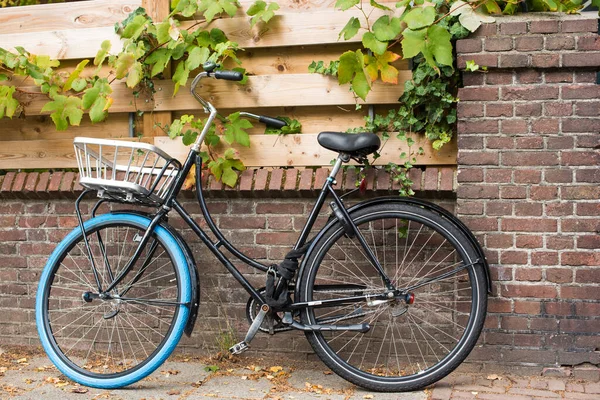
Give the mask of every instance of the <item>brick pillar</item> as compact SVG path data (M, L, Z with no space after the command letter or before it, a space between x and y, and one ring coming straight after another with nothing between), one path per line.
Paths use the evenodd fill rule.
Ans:
M464 87L459 91L458 160L458 214L477 234L485 248L493 271L494 295L490 298L489 315L483 339L484 346L472 357L473 361L542 367L556 364L576 367L576 373L597 376L600 362L600 204L600 86L597 82L600 65L600 42L596 12L576 16L528 14L524 16L498 18L496 23L482 26L474 35L457 43L459 67L463 69L468 59L488 68L488 72L464 73Z

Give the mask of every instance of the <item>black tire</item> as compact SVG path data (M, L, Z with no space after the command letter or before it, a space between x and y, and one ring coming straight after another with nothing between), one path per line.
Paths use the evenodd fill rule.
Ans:
M178 343L188 318L191 295L190 275L185 256L177 241L165 228L157 226L141 256L124 279L110 294L112 298L100 298L96 281L80 228L75 228L58 246L50 257L41 277L36 302L36 320L41 341L50 359L67 377L83 385L107 389L126 386L147 376L162 364ZM150 222L148 218L131 214L106 214L87 221L84 226L102 287L106 288L111 281L110 274L115 276L122 271L137 247Z
M468 355L475 345L483 327L487 305L486 278L481 264L477 263L477 252L469 240L449 219L430 209L405 203L391 203L368 206L353 213L351 217L397 289L413 287L421 282L425 284L408 292L414 294L414 303L410 305L406 296L399 296L376 304L371 301L326 308L308 308L302 311L301 317L303 324L327 324L346 325L367 323L372 327L366 334L355 331L306 332L307 339L321 360L339 376L359 386L376 391L395 392L421 389L441 379L455 369ZM388 292L375 269L367 260L365 253L356 238L349 239L340 223L335 223L324 231L308 255L299 283L299 301L312 301L369 294L382 294Z

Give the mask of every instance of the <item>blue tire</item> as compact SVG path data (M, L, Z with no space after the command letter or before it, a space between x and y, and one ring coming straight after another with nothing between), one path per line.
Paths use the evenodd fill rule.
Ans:
M120 289L114 290L115 296L108 300L99 298L96 284L92 268L87 269L84 264L87 254L80 228L73 229L52 253L41 275L36 298L36 321L40 340L49 358L60 371L71 380L85 386L108 389L124 387L140 380L152 373L169 357L179 341L188 319L192 294L190 275L185 255L175 237L161 226L157 226L150 241L155 247L147 250L145 261L138 261ZM85 226L98 270L99 279L106 285L111 267L105 268L112 263L116 274L123 263L125 246L137 246L138 237L129 232L138 230L143 235L151 220L140 215L123 213L101 215L86 222ZM175 300L149 299L148 295L137 293L152 293L156 289L156 296L172 296L166 298ZM137 267L142 273L137 280L126 280L136 272ZM122 236L121 253L111 250L120 245L118 233ZM101 247L103 258L98 261L95 257ZM118 292L128 285L133 288L123 294ZM122 300L117 296L140 299L136 301ZM167 259L167 270L160 270L165 266L157 266ZM138 358L133 348L143 349ZM82 335L76 342L70 335ZM159 276L151 276L151 271L159 271ZM105 361L103 345L108 349ZM160 338L154 346L152 337ZM130 337L129 327L135 331ZM90 289L79 290L87 285Z

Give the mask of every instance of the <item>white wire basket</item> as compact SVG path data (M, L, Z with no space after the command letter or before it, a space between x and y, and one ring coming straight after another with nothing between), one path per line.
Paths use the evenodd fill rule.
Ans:
M146 143L81 137L75 137L74 142L75 153L80 173L80 184L84 187L98 192L98 197L114 200L149 205L159 205L163 204L181 168L181 164L176 160L157 147Z

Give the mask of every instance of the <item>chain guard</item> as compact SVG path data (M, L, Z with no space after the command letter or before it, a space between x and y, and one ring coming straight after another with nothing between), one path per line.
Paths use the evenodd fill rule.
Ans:
M273 322L273 334L280 332L289 331L294 329L289 326L282 323L282 319L283 313L279 314L280 313L269 313L259 328L260 331L271 334L271 331L269 327L269 323ZM254 320L260 309L259 304L250 296L246 305L246 316L249 324L252 324ZM265 295L265 288L263 287L258 290L261 295Z

